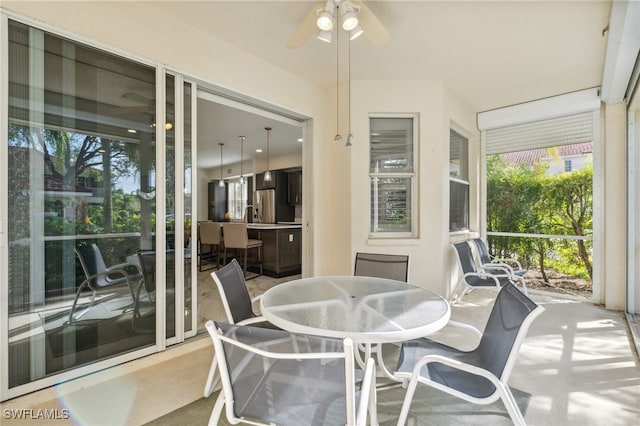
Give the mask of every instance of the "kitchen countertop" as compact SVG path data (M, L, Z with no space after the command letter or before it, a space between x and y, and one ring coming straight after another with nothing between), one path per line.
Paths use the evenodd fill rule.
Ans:
M287 229L302 229L302 224L288 223L269 224L265 223L249 223L247 227L249 229L258 229L256 230L264 229L268 230Z

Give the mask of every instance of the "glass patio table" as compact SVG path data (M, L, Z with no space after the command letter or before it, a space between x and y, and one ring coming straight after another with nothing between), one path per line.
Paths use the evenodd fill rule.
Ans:
M320 276L290 281L278 285L266 291L260 301L261 313L266 320L279 327L291 332L338 338L350 338L356 343L365 346L365 359L370 355L371 345L404 341L426 336L440 329L450 320L450 305L445 299L431 291L400 281L379 278L359 276ZM394 379L393 375L387 370L382 361L382 350L377 350L378 364L387 377Z

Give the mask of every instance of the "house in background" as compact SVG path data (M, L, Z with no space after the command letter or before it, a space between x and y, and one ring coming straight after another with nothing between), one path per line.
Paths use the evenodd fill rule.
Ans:
M532 166L541 162L548 164L547 175L553 175L561 173L574 171L579 169L588 163L592 164L593 158L593 142L588 142L579 144L565 145L544 149L538 149L514 152L503 154L507 163L515 166L524 165Z

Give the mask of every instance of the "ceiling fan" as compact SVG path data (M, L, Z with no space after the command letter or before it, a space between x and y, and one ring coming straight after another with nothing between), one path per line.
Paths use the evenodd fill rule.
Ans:
M331 41L333 28L341 26L345 31L349 31L352 40L363 33L376 47L383 44L389 40L389 33L379 20L363 2L352 0L328 0L315 4L287 42L287 48L300 48L316 32L319 39L327 42Z
M138 104L139 105L133 106L119 106L118 108L120 115L129 114L146 113L151 114L155 114L155 99L133 92L127 92L122 95L122 99L123 98Z
M138 106L117 106L114 112L115 115L128 115L145 114L150 117L151 127L155 127L155 121L154 119L156 111L155 107L156 105L155 99L133 92L127 92L122 95L122 98L132 101L139 104ZM167 130L173 129L174 106L172 102L169 102L167 106L167 121L166 126Z

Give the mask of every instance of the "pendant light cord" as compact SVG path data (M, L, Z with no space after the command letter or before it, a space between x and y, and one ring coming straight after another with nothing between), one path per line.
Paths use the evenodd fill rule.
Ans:
M265 129L267 132L267 150L266 167L267 171L270 171L269 166L269 145L270 137L269 139L270 131L273 129L270 127L265 127Z
M351 51L350 47L351 45L351 41L349 38L348 45L348 129L349 129L348 133L351 134L351 72L350 68L351 60Z
M339 101L340 103L339 94L339 47L340 33L338 30L336 33L336 134L334 138L335 142L341 140L342 138L340 134L339 121Z

